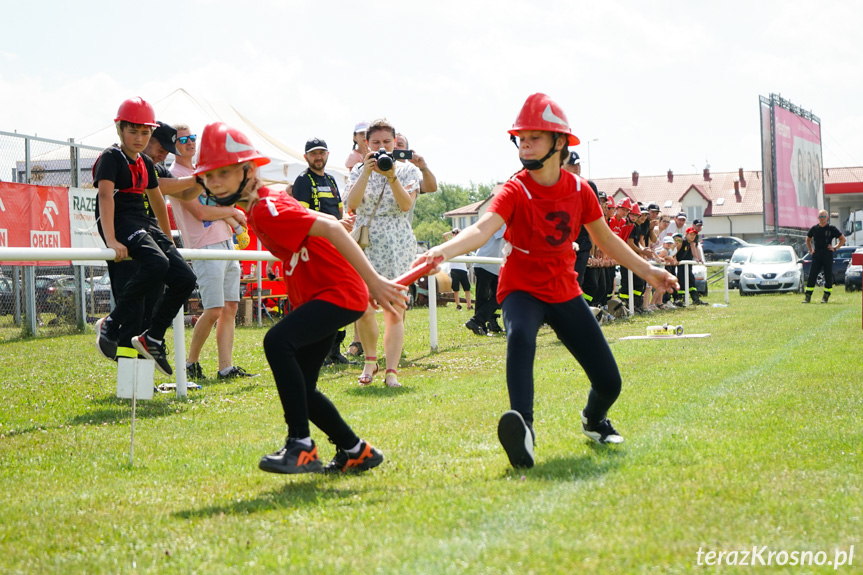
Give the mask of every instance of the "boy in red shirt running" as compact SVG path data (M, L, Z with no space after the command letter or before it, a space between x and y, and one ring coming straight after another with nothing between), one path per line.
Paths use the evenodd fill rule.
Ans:
M288 428L288 435L284 448L260 459L259 468L267 472L288 474L292 473L362 471L378 466L385 458L380 451L357 436L343 419L334 405L316 386L320 370L339 329L359 319L367 308L371 294L374 302L396 315L396 308L406 309L405 288L386 279L376 273L357 244L334 217L307 209L286 194L263 187L256 177L257 168L271 161L258 152L244 134L219 122L206 126L202 135L198 162L195 172L205 189L220 206L238 205L246 211L248 223L267 249L282 260L287 291L292 311L268 331L263 342L265 353L272 370ZM310 421L327 434L338 450L327 467L322 466L314 441L310 437Z
M608 228L595 194L584 179L561 169L561 157L580 141L572 134L563 110L545 94L529 96L509 133L517 146L524 169L509 180L480 219L451 240L426 252L415 264L435 262L438 257L445 260L476 249L484 244L495 231L506 223L505 263L501 268L497 296L501 304L507 335L507 384L512 408L499 419L498 436L513 467L532 467L534 463L533 401L534 397L533 368L538 330L545 320L584 369L591 383L587 404L581 415L583 433L598 443L619 443L623 440L605 415L621 391L621 378L615 360L595 318L583 298L574 269L575 253L572 246L581 225L586 226L594 243L606 254L648 281L659 291L671 291L676 285L676 278L664 270L654 268L636 254Z

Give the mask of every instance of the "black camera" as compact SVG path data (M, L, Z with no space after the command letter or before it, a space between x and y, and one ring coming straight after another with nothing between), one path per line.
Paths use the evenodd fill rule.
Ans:
M383 147L373 154L373 158L375 159L378 169L383 172L387 172L393 168L394 162L393 156L389 153Z

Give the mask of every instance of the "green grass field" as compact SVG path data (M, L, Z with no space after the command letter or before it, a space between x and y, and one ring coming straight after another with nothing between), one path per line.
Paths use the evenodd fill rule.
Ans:
M359 434L384 450L384 465L361 476L274 476L257 470L259 456L278 449L286 434L276 391L260 346L265 329L238 329L235 362L263 377L230 383L208 380L184 402L165 394L137 405L135 465L129 465L131 401L115 399L115 366L97 356L90 334L0 342L0 573L607 573L751 572L751 566L700 566L698 552L752 551L753 545L776 553L769 573L828 573L836 566L792 566L793 552L824 552L823 561L855 548L852 565L839 566L838 572L863 573L863 423L863 337L860 294L846 294L840 287L829 305L800 305L800 295L731 296L731 308L699 307L619 322L603 328L624 376L624 391L609 416L627 441L616 447L595 446L581 434L578 416L589 388L583 372L546 327L540 332L536 366L537 467L527 471L512 471L496 437L497 419L509 407L504 376L505 339L475 336L462 326L468 312L440 308L440 352L430 353L426 308L409 311L401 389L356 386L359 367L325 369L320 384ZM618 341L663 320L682 324L688 333L711 333L710 338L669 341ZM316 428L311 431L325 462L332 458L333 448ZM202 362L205 372L214 373L216 344L211 338Z

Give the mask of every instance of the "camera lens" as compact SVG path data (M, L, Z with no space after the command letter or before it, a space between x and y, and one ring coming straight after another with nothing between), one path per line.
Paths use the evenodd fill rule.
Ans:
M390 170L393 166L393 159L388 155L384 153L380 153L377 158L377 165L378 169L385 172Z

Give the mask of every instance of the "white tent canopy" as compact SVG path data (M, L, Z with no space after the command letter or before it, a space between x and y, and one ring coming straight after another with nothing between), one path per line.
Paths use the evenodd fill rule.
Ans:
M181 87L159 101L150 102L156 111L156 119L169 124L183 123L189 125L193 133L201 134L206 124L221 121L243 132L252 142L259 152L271 159L271 163L261 168L261 178L269 183L292 183L300 173L308 167L302 153L282 143L253 124L229 103L221 101L212 101L193 96ZM116 127L111 124L100 130L77 140L81 144L104 148L117 141ZM326 171L341 181L345 181L347 173L344 169L328 167Z

